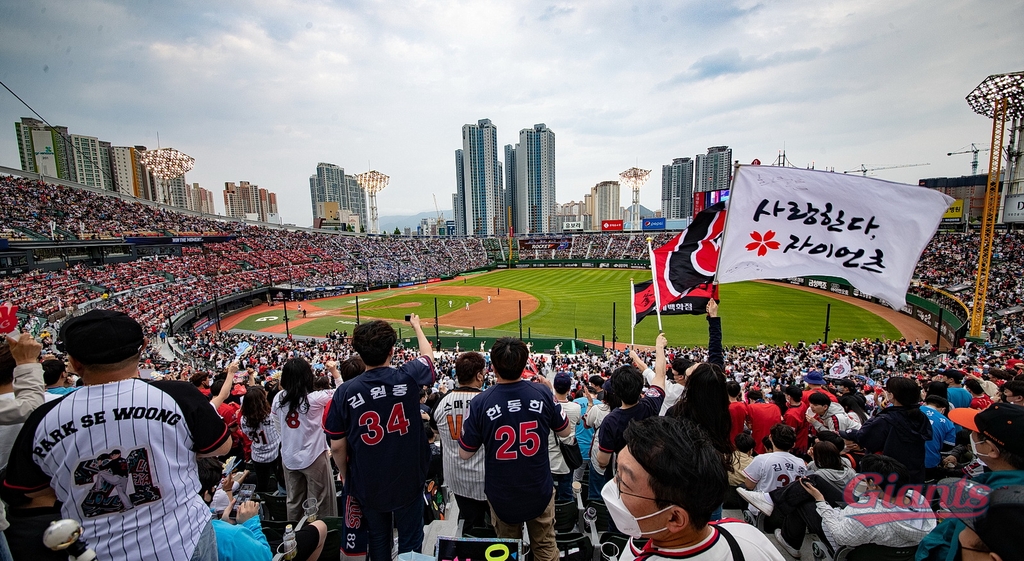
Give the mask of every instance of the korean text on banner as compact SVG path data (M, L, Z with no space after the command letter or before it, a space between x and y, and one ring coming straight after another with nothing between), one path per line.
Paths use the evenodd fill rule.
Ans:
M935 190L859 176L811 170L768 166L740 166L736 173L731 194L717 277L720 283L814 275L842 277L863 292L882 299L895 309L903 308L908 286L918 259L953 199Z

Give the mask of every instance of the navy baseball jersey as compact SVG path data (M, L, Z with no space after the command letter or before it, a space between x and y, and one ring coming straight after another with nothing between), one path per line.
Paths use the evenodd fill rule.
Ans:
M61 505L62 517L80 521L89 544L105 560L166 559L188 559L196 548L199 538L210 519L210 510L197 493L200 487L196 455L215 451L230 437L226 425L206 398L191 383L172 381L148 382L136 378L107 384L86 386L55 401L43 404L29 417L15 442L3 485L3 499L18 503L26 494L52 487Z
M391 511L408 505L415 500L421 500L430 454L420 415L420 387L434 384L434 369L432 361L428 356L421 356L397 368L385 367L372 369L345 383L336 391L324 422L324 430L332 440L346 438L348 447L348 476L351 480L351 491L360 504L377 511Z
M628 408L618 408L610 412L603 420L598 435L598 445L600 450L606 453L613 454L619 452L626 444L624 433L630 422L635 420L637 421L659 415L665 396L665 391L657 386L652 386L644 396L639 400L635 406Z
M468 417L464 422L459 445L467 451L474 452L484 445L486 454L485 469L485 493L496 514L504 523L517 524L539 517L552 499L553 488L547 446L550 431L559 431L568 427L569 421L549 389L545 386L525 381L494 385L472 400Z

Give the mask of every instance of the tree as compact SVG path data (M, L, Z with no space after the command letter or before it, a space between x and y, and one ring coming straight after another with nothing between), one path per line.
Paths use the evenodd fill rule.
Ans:
M401 234L400 228L396 227L393 234L396 236L400 236Z
M365 233L365 226L360 225L360 231L361 233Z

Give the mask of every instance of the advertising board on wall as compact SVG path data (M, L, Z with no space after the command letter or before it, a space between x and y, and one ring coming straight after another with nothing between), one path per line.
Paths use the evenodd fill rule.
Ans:
M623 231L623 220L603 220L601 224L601 231Z
M647 218L642 220L642 230L664 230L666 227L666 219L662 217L660 218Z
M1019 194L1015 195L1006 195L1003 215L1003 222L1012 223L1024 222L1024 194Z

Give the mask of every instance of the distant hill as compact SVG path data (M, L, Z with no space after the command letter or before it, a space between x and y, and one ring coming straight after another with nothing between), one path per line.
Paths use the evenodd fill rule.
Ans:
M434 211L430 211L412 215L401 215L379 216L379 225L381 232L393 232L396 227L403 231L407 227L414 231L422 219L427 218L436 218L438 212ZM442 209L442 212L446 220L452 220L454 215L451 209L446 210Z

